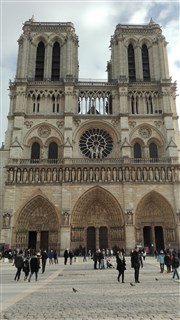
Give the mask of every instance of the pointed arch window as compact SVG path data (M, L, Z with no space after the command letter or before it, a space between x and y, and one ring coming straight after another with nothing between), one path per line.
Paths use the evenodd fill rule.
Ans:
M56 161L58 158L58 147L57 143L53 142L52 141L49 145L48 152L48 160L49 158L50 162L54 162L52 161L58 162Z
M138 159L137 160L142 158L141 145L139 143L135 143L134 146L134 159Z
M36 56L36 62L35 79L36 81L43 80L44 76L44 63L45 51L45 47L43 42L41 42L43 41L39 42L37 49Z
M149 151L150 159L154 159L152 160L157 159L158 159L158 149L156 144L154 143L150 143L149 147Z
M34 142L32 145L31 150L31 160L35 160L40 159L40 144L38 142Z
M51 80L54 81L59 81L60 75L60 46L58 42L55 42L53 46L52 55L52 71Z
M136 81L135 68L135 64L134 49L132 44L129 44L128 49L128 67L129 77L129 81Z
M139 110L139 101L138 96L132 96L131 99L131 113L134 114L138 114L139 112L138 108Z
M146 81L150 81L150 75L149 60L148 48L147 47L145 44L143 44L142 49L142 59L143 75L143 80Z

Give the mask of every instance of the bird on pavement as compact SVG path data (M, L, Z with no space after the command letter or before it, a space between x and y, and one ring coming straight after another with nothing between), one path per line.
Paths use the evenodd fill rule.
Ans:
M79 291L74 288L72 288L73 292L75 292L75 293Z
M156 281L158 281L158 278L155 278Z
M132 283L130 283L131 286L136 286Z

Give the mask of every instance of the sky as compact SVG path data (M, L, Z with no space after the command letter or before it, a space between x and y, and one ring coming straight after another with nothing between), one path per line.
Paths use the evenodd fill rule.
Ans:
M0 65L1 63L0 75L0 147L5 138L5 132L7 129L7 116L9 109L9 98L8 94L9 80L14 80L16 73L16 66L18 49L18 45L17 41L22 33L23 22L28 21L34 14L34 19L38 22L73 22L79 41L79 45L78 52L80 69L79 74L79 79L102 79L106 80L107 76L106 69L107 63L110 59L110 39L114 32L117 24L148 24L151 18L162 27L163 34L166 38L168 44L167 48L170 74L173 82L177 80L177 95L180 94L180 74L179 70L180 64L180 4L179 0L161 1L152 0L134 1L112 1L81 1L71 0L61 1L57 0L47 1L41 1L29 0L25 1L5 0L0 0L0 30L1 34L0 51ZM177 112L180 117L180 100L177 96Z

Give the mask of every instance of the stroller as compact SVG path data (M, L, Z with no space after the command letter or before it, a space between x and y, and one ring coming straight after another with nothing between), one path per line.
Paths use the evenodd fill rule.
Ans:
M106 262L107 268L115 268L113 264L111 263L110 259L106 258Z

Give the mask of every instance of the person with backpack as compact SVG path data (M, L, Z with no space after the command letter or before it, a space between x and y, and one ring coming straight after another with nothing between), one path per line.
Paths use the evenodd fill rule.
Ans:
M37 256L36 252L33 252L33 253L30 260L30 273L28 281L29 283L31 280L32 275L35 273L35 279L37 282L38 278L38 272L40 267L39 262L39 260Z
M24 277L24 281L27 280L30 270L30 262L29 264L30 258L30 253L26 253L28 254L26 255L24 260L23 263L23 271L25 275Z
M173 275L172 278L174 279L176 275L178 280L180 279L179 275L178 270L180 263L179 258L175 255L177 254L173 253L172 262Z

